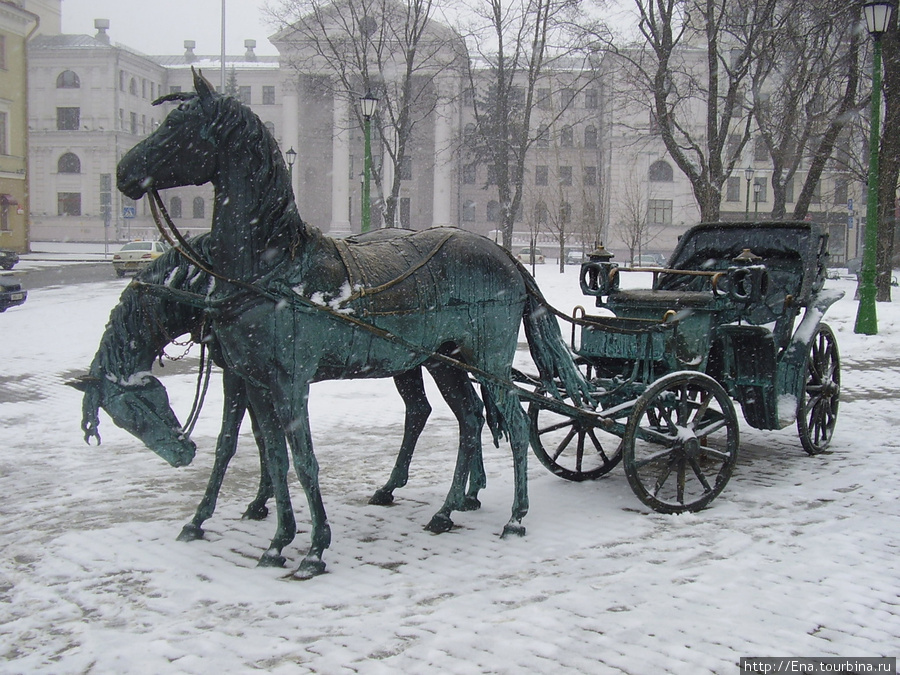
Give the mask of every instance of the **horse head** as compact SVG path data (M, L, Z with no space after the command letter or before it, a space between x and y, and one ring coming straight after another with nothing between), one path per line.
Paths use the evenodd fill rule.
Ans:
M175 92L156 99L153 105L171 101L180 101L178 105L152 134L129 150L119 163L117 169L117 185L119 190L132 199L139 199L146 192L191 184L201 185L211 181L215 175L217 164L217 149L214 129L216 101L222 98L201 74L194 71L195 92Z
M178 467L188 465L195 455L196 445L185 433L170 406L166 390L159 380L146 373L134 384L124 385L102 377L85 376L66 383L84 393L82 428L87 443L93 436L99 442L99 407L103 408L117 425L141 440L144 444L173 466Z

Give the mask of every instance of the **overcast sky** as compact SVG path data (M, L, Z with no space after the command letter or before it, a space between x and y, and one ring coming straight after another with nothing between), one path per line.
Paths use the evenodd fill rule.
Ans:
M184 53L183 40L190 39L196 42L195 53L207 55L221 53L221 0L62 0L62 32L67 33L94 35L94 18L104 18L110 21L109 33L111 40L151 55ZM241 54L245 51L244 40L250 38L257 40L256 54L276 56L277 52L267 39L275 31L263 22L260 8L266 0L226 0L226 50L228 54Z

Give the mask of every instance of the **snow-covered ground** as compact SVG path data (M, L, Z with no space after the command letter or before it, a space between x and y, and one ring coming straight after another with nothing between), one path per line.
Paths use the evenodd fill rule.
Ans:
M126 280L32 291L26 304L0 315L4 350L0 378L0 666L2 673L460 673L732 673L741 656L900 656L900 551L898 547L900 444L896 425L900 364L900 302L878 305L879 335L854 335L853 281L829 281L848 294L825 315L842 348L844 391L838 428L831 453L811 458L801 450L794 428L764 433L742 423L742 453L734 478L710 508L696 515L666 516L648 511L631 492L621 467L597 482L574 484L553 476L531 457L529 468L531 507L524 539L498 539L513 499L509 447L484 443L488 483L481 511L455 514L456 529L438 536L421 529L445 497L456 452L456 422L431 385L428 393L435 411L420 441L409 483L390 508L367 505L368 496L386 479L399 445L403 408L390 380L315 384L310 409L324 497L334 535L325 557L329 573L306 582L291 579L286 571L255 567L273 532L274 521L242 521L239 516L255 492L258 463L248 423L204 542L174 541L203 492L220 419L221 397L214 384L195 432L199 456L189 468L173 469L102 415L102 446L85 446L79 430L81 395L62 383L88 367L110 311ZM565 310L591 301L579 294L576 267L562 275L552 263L538 269L538 282L555 306ZM185 416L195 389L192 368L173 363L160 371L178 412ZM308 545L308 518L301 491L294 478L292 488L300 535L284 552L295 568Z

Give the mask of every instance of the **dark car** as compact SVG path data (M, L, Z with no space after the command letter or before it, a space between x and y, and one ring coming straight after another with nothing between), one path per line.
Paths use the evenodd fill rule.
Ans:
M11 270L19 261L19 257L17 253L13 251L2 249L0 249L0 269Z
M8 274L0 274L0 312L3 312L10 307L20 305L24 303L27 296L27 291L23 290L20 282L15 276Z

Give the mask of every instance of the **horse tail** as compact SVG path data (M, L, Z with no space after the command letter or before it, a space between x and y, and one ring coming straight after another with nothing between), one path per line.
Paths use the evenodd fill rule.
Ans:
M592 403L591 388L577 367L570 351L563 339L556 317L557 312L545 299L533 278L519 262L527 294L523 317L526 336L532 357L538 369L545 388L554 396L558 398L562 397L555 383L560 382L574 404L580 406Z

